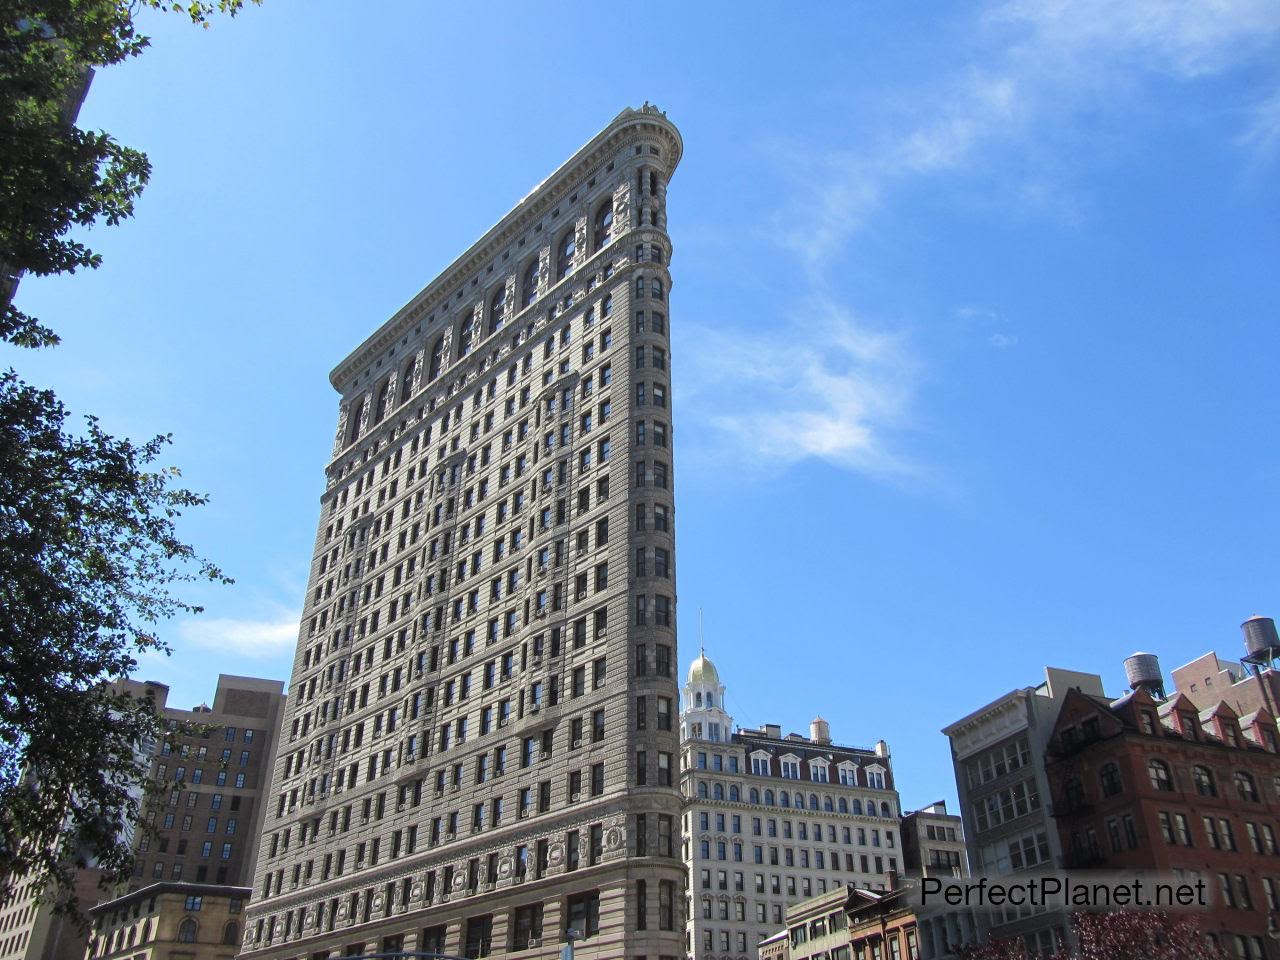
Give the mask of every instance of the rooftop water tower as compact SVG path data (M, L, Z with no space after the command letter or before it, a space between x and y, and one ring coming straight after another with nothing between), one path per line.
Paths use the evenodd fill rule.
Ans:
M1254 615L1241 624L1246 647L1246 655L1243 660L1258 669L1271 669L1275 660L1280 657L1280 643L1275 622L1272 618Z
M1143 652L1137 652L1124 660L1124 667L1128 684L1133 691L1146 690L1155 700L1163 700L1165 696L1162 674L1157 655Z

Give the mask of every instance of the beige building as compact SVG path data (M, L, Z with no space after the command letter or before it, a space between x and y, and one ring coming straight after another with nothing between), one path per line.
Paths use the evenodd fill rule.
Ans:
M582 937L579 957L669 959L682 955L684 873L678 855L674 524L666 189L682 153L680 134L659 110L625 110L340 363L329 378L341 397L292 679L290 704L243 947L246 958L298 958L391 947L481 956L553 957L571 929Z
M168 686L153 682L125 681L125 687L137 698L150 693L168 723L192 722L208 728L205 734L187 738L173 735L139 747L149 757L151 776L172 785L144 814L155 832L134 835L135 871L125 890L132 891L164 881L244 885L251 880L264 809L262 800L274 759L285 701L282 682L220 674L211 707L203 704L190 711L168 706ZM6 885L0 904L0 960L83 960L87 943L85 932L72 920L55 912L51 902L37 902L38 887L23 879ZM99 887L100 871L90 866L77 874L76 895L82 909L110 899L111 892Z
M244 908L251 891L247 887L177 882L158 882L91 909L92 932L85 960L233 960L237 952L241 934Z
M827 723L819 717L811 724L808 738L770 724L756 730L733 730L732 719L724 709L725 688L713 663L703 654L692 663L684 690L681 718L681 785L687 802L682 826L684 858L690 874L686 950L698 960L756 960L758 944L783 925L786 909L794 903L850 885L882 891L903 868L899 831L900 806L887 745L881 740L873 750L832 744Z

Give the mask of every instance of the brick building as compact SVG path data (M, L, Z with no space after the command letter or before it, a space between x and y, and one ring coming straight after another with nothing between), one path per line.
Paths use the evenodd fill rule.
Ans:
M1065 868L1143 870L1171 874L1187 881L1203 880L1214 905L1198 918L1203 932L1241 960L1280 958L1280 945L1268 937L1270 912L1280 909L1280 846L1276 845L1280 810L1280 757L1277 753L1275 717L1264 708L1242 717L1225 701L1203 711L1181 692L1163 700L1153 683L1114 701L1077 690L1068 691L1052 733L1045 763Z
M124 681L121 686L135 698L150 696L172 730L180 723L199 724L206 733L189 737L174 734L138 747L147 756L152 778L172 785L142 812L154 830L132 836L136 870L121 895L163 882L245 887L252 878L264 810L263 798L274 760L285 699L281 681L225 675L218 676L212 707L202 704L189 711L168 705L169 687L155 682ZM0 902L0 960L83 960L88 938L73 920L54 911L52 903L38 901L39 888L28 879L7 884ZM100 871L91 865L77 873L76 894L83 908L107 900L107 917L112 913L110 893L99 887ZM134 793L141 799L141 783Z

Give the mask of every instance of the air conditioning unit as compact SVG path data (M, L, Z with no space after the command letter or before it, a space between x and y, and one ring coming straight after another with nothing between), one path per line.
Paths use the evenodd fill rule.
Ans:
M588 552L588 549L584 547L580 547L576 549L576 556L579 558L586 556Z
M541 939L536 937L531 937L528 941L527 947L529 948L541 947Z
M530 706L530 713L534 714L538 713L540 709L540 704L535 703Z
M499 717L497 724L500 728L506 725L508 721L508 717Z
M552 754L548 751L543 750L540 754L540 759L544 761L550 759L551 755Z
M456 835L453 831L449 831L444 834L444 841L451 841L455 839Z
M451 792L455 793L461 790L461 783L454 783L451 787Z
M542 656L534 656L532 659L532 667L536 668L541 666L542 662Z
M575 596L575 600L580 601L585 600L587 596L587 592L584 590L576 592Z
M545 576L548 572L548 568L546 564L539 564L537 568L537 572L539 576Z
M545 618L547 615L547 610L544 608L539 608L535 610L535 617L539 619Z
M582 739L576 739L571 743L574 749L580 748L582 744Z
M575 792L570 795L570 802L578 802L580 798L580 793Z
M523 819L528 817L531 812L527 809L522 809L518 811L518 818Z

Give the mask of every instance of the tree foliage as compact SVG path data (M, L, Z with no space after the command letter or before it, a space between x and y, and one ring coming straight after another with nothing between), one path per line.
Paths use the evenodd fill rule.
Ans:
M68 428L69 414L52 391L27 384L12 370L0 374L0 878L25 874L43 882L73 911L74 868L92 863L112 882L128 875L133 860L127 837L138 826L147 770L142 745L166 734L150 697L132 697L115 682L130 676L142 651L167 649L156 628L175 613L199 611L173 592L183 581L227 579L180 538L175 524L184 510L204 503L204 498L178 485L176 469L157 466L169 436L139 445L109 436L92 416L79 431ZM0 265L13 274L50 275L97 267L102 260L75 233L96 224L114 225L131 216L151 170L145 155L101 132L79 129L72 120L92 70L134 58L149 45L134 23L141 8L179 12L204 27L214 13L236 14L245 0L0 0ZM42 348L59 342L53 327L8 303L0 320L0 339L15 347Z

